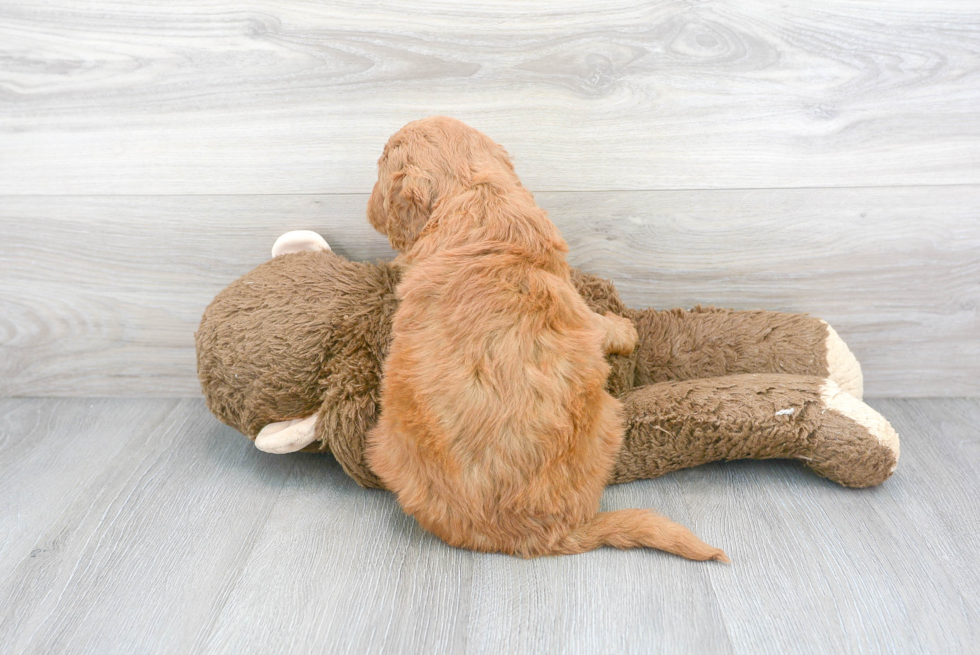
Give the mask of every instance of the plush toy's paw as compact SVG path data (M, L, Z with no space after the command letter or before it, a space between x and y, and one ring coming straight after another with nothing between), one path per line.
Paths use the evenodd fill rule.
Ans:
M281 454L289 453L298 451L315 441L315 426L319 413L304 419L298 419L273 423L266 426L257 435L254 443L259 450L270 453Z
M887 420L868 405L843 390L835 381L827 379L819 392L824 406L820 427L811 435L812 452L806 459L809 465L820 474L847 486L866 487L879 484L889 477L896 469L900 453L899 437Z
M308 251L330 251L330 248L326 241L318 233L308 230L298 230L285 233L278 238L272 248L272 256L275 257L280 255Z
M828 377L839 385L841 389L859 400L863 399L863 375L859 362L835 330L825 321L821 321L827 328L826 348Z

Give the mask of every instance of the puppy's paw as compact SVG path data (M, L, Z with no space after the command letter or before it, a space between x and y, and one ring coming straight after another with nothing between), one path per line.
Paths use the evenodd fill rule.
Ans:
M629 355L634 351L638 343L638 334L632 321L607 311L604 316L606 333L604 349L607 354Z

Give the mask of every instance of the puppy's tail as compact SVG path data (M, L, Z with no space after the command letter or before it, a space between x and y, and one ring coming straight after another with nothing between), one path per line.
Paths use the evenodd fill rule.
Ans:
M611 546L623 549L642 547L655 548L693 560L715 560L725 562L730 561L722 550L705 544L685 527L651 511L635 509L599 513L589 521L566 535L556 548L553 554L575 554L590 551L602 546Z

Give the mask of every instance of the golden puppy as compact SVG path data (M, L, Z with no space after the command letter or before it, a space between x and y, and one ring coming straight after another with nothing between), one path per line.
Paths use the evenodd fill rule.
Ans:
M398 290L400 305L394 318L392 347L385 366L380 420L368 439L368 464L420 525L453 546L525 556L577 553L603 546L659 548L691 559L728 561L722 550L708 546L683 527L647 510L628 510L598 513L599 502L623 438L619 403L603 389L609 370L604 353L631 353L637 335L629 320L591 313L570 282L566 242L517 177L505 151L485 135L453 119L438 117L410 123L390 139L379 162L379 178L369 202L368 215L373 227L386 234L406 269Z

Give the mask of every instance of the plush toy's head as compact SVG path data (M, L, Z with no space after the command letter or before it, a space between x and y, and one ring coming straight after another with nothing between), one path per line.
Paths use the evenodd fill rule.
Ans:
M439 200L478 181L478 176L490 173L505 175L510 183L520 184L509 157L504 149L484 134L455 119L437 116L409 123L390 138L378 163L379 174L368 204L368 219L374 228L386 236L394 249L404 252L411 248L422 232Z

